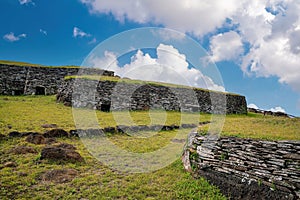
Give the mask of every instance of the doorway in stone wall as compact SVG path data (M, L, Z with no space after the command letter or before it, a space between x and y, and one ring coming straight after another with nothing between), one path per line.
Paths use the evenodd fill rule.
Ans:
M14 96L24 95L24 91L22 90L13 90L12 93L13 97Z
M101 104L100 110L103 112L110 112L111 104L105 103L107 104Z
M40 86L36 86L35 91L36 89L35 94L36 95L46 95L46 91L45 87Z

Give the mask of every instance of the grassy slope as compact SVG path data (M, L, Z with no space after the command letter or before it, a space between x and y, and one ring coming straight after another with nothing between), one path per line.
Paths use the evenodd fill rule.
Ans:
M43 132L44 130L40 125L47 123L54 123L65 130L75 129L73 118L71 107L66 107L61 104L55 103L55 96L30 96L22 97L0 96L0 132L6 134L10 131L12 131L6 127L9 123L13 128L12 130L25 131L36 131ZM300 140L300 121L298 117L293 119L282 117L264 116L260 114L249 113L248 115L227 115L223 129L223 135L230 135L242 137L247 137L269 139L273 139ZM117 124L128 124L127 119L131 117L133 123L141 125L149 125L151 122L148 112L138 111L129 113L125 112L120 112L108 113L96 111L97 116L101 127L116 126L115 118L119 119ZM199 121L207 121L211 119L211 116L207 114L186 113L174 112L166 112L166 122L159 119L152 123L153 124L165 124L196 123ZM150 114L157 118L164 116L158 111L154 111ZM89 119L84 116L90 112L82 110L82 115L87 124L89 123ZM206 130L209 125L201 127Z
M119 173L98 162L95 158L91 156L80 140L76 138L68 139L59 139L60 142L66 142L72 144L77 147L78 151L84 158L86 162L82 164L59 163L51 162L46 160L40 161L39 154L14 155L8 152L14 147L21 145L31 146L40 152L44 145L35 145L27 143L24 138L14 138L4 141L0 141L0 165L8 161L15 161L19 165L15 168L6 168L0 169L0 199L27 199L31 198L42 199L77 199L81 198L96 199L105 199L109 198L116 199L214 199L224 199L217 189L209 184L203 179L195 180L185 171L179 158L172 164L155 172L138 174L133 174ZM61 128L68 130L73 129L74 125L71 108L55 103L54 96L1 97L0 98L0 132L6 134L11 130L44 132L40 125L47 123L55 123ZM177 133L176 131L157 133L154 137L148 139L142 138L136 139L126 136L118 135L108 138L113 142L122 148L134 152L144 152L155 151L170 141ZM80 175L70 182L62 184L57 184L38 180L39 175L43 172L50 169L60 169L62 168L73 168L79 171ZM150 124L150 119L148 114L144 112L132 112L131 116L136 124ZM111 126L115 125L114 119L111 113L96 112L101 122L102 126ZM179 123L180 117L179 113L169 112L167 124ZM193 122L194 116L187 116L186 122ZM180 134L188 135L189 129L182 129ZM12 129L7 128L8 124L12 125ZM124 115L124 112L120 112L119 115ZM152 113L154 116L158 113ZM201 120L208 120L204 118Z
M14 155L9 153L10 148L20 145L32 146L40 152L44 145L33 145L25 142L24 138L15 138L0 142L0 166L7 161L16 161L18 165L16 168L6 168L0 169L0 199L37 198L51 199L56 198L72 199L85 198L93 199L97 198L140 199L223 199L217 189L210 185L203 179L195 180L187 173L183 169L180 159L168 166L152 173L136 174L129 174L119 173L106 167L91 156L79 139L58 139L64 142L70 143L77 147L78 151L85 159L87 163L81 164L57 163L46 161L39 162L39 154ZM75 128L71 108L55 103L55 96L42 96L8 97L0 96L0 133L5 134L12 130L25 131L45 131L40 124L55 123L61 128L68 130ZM299 119L291 119L253 114L246 115L227 115L222 135L234 135L242 137L248 137L272 139L291 139L300 140ZM121 135L111 136L109 139L120 147L133 152L147 152L156 150L167 143L178 132L170 131L159 133L147 139L143 138L135 138ZM60 169L62 168L74 168L80 172L79 176L69 183L59 184L37 181L39 174L48 169ZM211 116L206 114L183 113L184 123L195 123L195 121L205 121L210 120ZM150 124L151 122L148 112L131 112L130 116L135 124ZM102 127L116 125L112 113L95 112ZM182 116L177 112L166 112L167 124L179 124ZM189 129L182 129L180 134L188 135ZM126 116L126 112L118 112L113 115ZM157 116L161 112L154 112L150 114ZM7 124L12 125L13 129L8 129ZM207 129L207 125L200 128ZM28 175L21 176L22 172Z

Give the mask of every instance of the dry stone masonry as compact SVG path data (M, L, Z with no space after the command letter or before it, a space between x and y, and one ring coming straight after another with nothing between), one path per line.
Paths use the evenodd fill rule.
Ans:
M183 157L183 161L186 169L191 172L196 176L203 176L219 187L225 195L230 196L234 199L255 199L255 193L260 194L259 200L263 197L267 199L300 199L300 141L269 141L250 139L244 139L233 137L228 137L214 138L210 136L203 136L197 133L190 133L188 143L185 149Z
M233 94L216 92L200 89L184 87L167 87L162 85L156 84L129 83L125 81L106 81L90 80L86 78L68 79L64 79L68 76L84 75L103 76L113 76L115 72L92 68L66 67L25 66L19 66L4 64L0 64L0 95L48 95L57 94L57 100L67 105L78 107L87 107L104 111L119 110L142 110L157 109L181 111L197 111L209 113L234 113L243 114L247 113L246 101L244 96Z
M42 67L22 66L6 65L0 64L0 95L29 95L33 94L40 95L47 95L56 94L58 88L66 76L77 75L97 75L114 76L114 72L97 69L91 68L67 67Z
M171 111L198 111L208 113L225 113L246 114L247 110L246 101L244 96L226 93L216 92L201 89L182 87L168 87L156 84L129 83L122 81L104 81L81 79L69 79L64 81L58 90L57 99L58 102L63 102L67 105L72 105L75 107L87 107L104 111L119 110L140 110L159 109Z

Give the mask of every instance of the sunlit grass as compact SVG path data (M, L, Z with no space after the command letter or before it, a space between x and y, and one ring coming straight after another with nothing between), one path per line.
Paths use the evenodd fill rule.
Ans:
M75 129L75 122L87 128L91 127L95 127L95 123L102 128L110 126L125 125L149 125L158 124L165 125L196 124L200 121L211 121L211 115L207 114L189 113L184 113L173 111L166 112L161 110L139 111L125 112L127 111L109 112L104 112L81 109L76 109L73 113L71 108L55 102L55 96L21 96L17 97L7 96L0 96L0 130L2 134L8 134L10 131L15 130L23 132L28 131L32 131L43 132L45 129L40 126L43 124L56 124L61 128L68 130ZM296 118L292 119L284 117L265 116L261 114L248 113L248 115L226 115L225 122L222 131L222 135L268 139L283 140L300 140L300 119ZM207 130L210 124L200 127L204 130ZM12 128L8 128L9 124Z
M111 169L91 155L79 138L61 138L57 141L73 144L84 158L86 163L57 163L45 160L39 160L41 150L45 145L35 145L27 143L24 138L12 138L0 141L0 166L7 161L14 161L19 165L15 168L6 168L0 169L0 199L27 199L31 198L44 199L78 199L82 198L93 199L200 199L225 199L216 188L203 179L194 180L191 175L184 171L180 158L180 153L183 144L177 149L175 162L161 169L148 173L129 174ZM207 114L154 111L117 112L109 113L80 109L73 113L71 108L55 102L55 96L21 96L17 97L7 96L0 96L0 130L2 134L7 134L12 130L45 132L41 125L54 123L66 130L75 129L73 114L77 112L76 118L88 127L94 127L93 117L100 127L114 126L122 124L127 125L175 124L179 125L183 123L189 124L201 121L210 121L212 116ZM300 120L280 117L265 116L251 113L247 115L227 115L222 134L233 136L269 139L281 139L300 140ZM107 137L108 141L121 149L135 153L144 153L156 151L171 144L174 138L185 139L191 129L180 129L171 131L157 132L142 132L134 133L130 136L124 135L112 135ZM72 181L68 183L60 184L39 181L38 176L48 169L72 168L79 171L79 175ZM13 148L20 145L33 146L40 154L16 155L8 152ZM206 131L210 124L199 127ZM96 142L91 139L83 142Z

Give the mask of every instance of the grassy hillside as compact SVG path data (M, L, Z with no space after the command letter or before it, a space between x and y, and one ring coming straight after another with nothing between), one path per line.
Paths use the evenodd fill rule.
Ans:
M26 142L24 138L10 138L0 141L0 199L97 199L217 199L225 199L216 188L212 186L204 179L195 180L184 170L179 155L177 160L172 164L164 168L151 173L131 174L117 172L102 164L93 157L78 138L59 138L57 142L64 142L74 145L86 161L82 163L71 163L63 162L59 163L46 160L40 160L40 152L45 145L36 145ZM70 130L75 128L71 108L55 103L55 96L21 96L17 97L7 96L0 96L0 133L7 135L11 131L16 130L21 132L36 131L43 133L46 129L41 127L42 124L57 124L59 128ZM252 113L248 115L227 115L222 134L256 138L294 140L300 140L300 120L260 115ZM152 152L167 144L177 133L186 138L191 129L180 129L175 131L168 131L160 132L153 137L145 138L130 137L125 135L110 135L108 139L123 149L133 152ZM77 170L78 174L71 182L59 183L39 180L40 175L47 170L56 169L66 169L69 168ZM166 112L166 124L192 123L210 120L212 115L206 114L188 113ZM101 127L116 126L114 115L118 115L121 119L127 117L126 112L108 113L96 111ZM130 112L130 116L135 124L147 125L152 123L148 112L144 111ZM22 145L33 147L38 153L17 155L10 152L14 147ZM16 163L17 167L3 167L3 164L12 161ZM160 111L149 113L154 116L162 116ZM205 125L199 128L207 131L209 125ZM154 123L164 123L160 119ZM84 115L86 110L80 110ZM119 123L126 124L126 120ZM185 120L180 122L181 118Z
M60 68L79 68L79 66L72 66L74 65L66 66L47 66L38 64L34 64L25 62L11 61L4 60L0 60L0 65L11 65L25 67L23 66L30 67L53 67L57 68L55 67Z
M61 104L55 103L55 96L22 96L18 97L6 96L0 96L0 132L3 134L8 134L8 132L13 130L24 131L35 131L42 132L45 130L40 126L43 124L47 124L54 123L63 129L70 130L75 128L72 112L72 109ZM245 137L281 140L300 140L300 119L296 118L292 119L283 117L265 116L261 114L250 113L247 115L227 115L226 118L222 134L241 137ZM166 122L157 119L157 123L169 124L192 123L196 123L199 121L208 121L212 119L210 114L184 113L171 111L167 113ZM96 112L101 127L116 126L114 115L121 119L128 117L126 112L113 112L115 114L97 111ZM147 111L136 111L129 114L135 124L142 125L148 125L152 122ZM153 115L161 116L160 111L150 113ZM206 130L210 125L206 125L200 128ZM13 129L8 129L7 125L11 125ZM126 121L118 123L126 125ZM83 114L86 110L82 110ZM181 117L184 121L181 122Z

